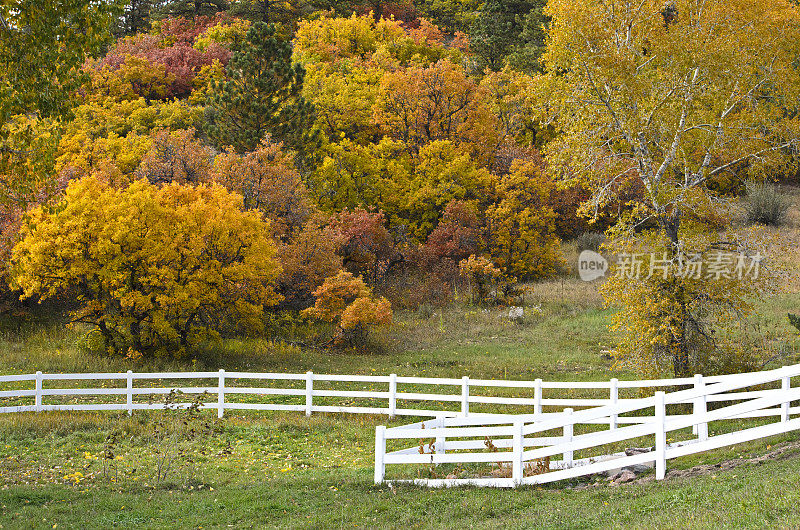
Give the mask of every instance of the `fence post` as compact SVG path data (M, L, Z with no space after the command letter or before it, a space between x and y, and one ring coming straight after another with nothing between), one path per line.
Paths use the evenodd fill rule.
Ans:
M666 472L666 415L665 394L662 390L655 393L655 413L654 417L655 425L655 457L656 479L660 480L664 479Z
M224 414L224 401L225 379L225 370L220 368L219 372L218 393L218 418L222 418Z
M42 374L41 370L36 372L35 387L35 411L39 413L42 409Z
M542 414L542 379L537 378L534 383L534 398L535 402L534 409L534 414L538 416Z
M694 402L693 412L696 418L700 420L707 414L707 397L705 394L697 397ZM702 441L707 440L708 436L708 426L706 422L698 421L693 427L693 434L697 435L698 439ZM696 374L694 384L695 389L704 389L705 385L702 374Z
M390 418L394 418L396 413L396 408L397 380L397 375L393 373L390 374L389 389L389 398L388 409Z
M610 404L615 406L618 402L618 379L613 377L610 381ZM610 418L609 427L611 431L617 428L617 414L612 414Z
M127 374L126 402L127 405L128 415L132 417L133 405L133 397L132 392L133 384L132 371L128 369Z
M523 428L524 424L521 420L514 423L513 440L513 445L512 480L515 487L521 485L523 480L524 472L523 460L524 444Z
M566 416L569 422L564 425L563 431L564 439L564 443L571 443L573 439L574 429L574 425L570 422L572 421L571 417L573 413L573 408L567 408L563 411ZM571 466L573 462L573 450L568 450L563 453L563 460L565 465Z
M383 482L385 475L385 465L384 458L386 449L385 426L376 426L375 447L375 461L374 480L375 484L380 484Z
M313 372L309 370L306 374L306 395L305 412L306 416L311 416L312 412L313 390Z
M788 422L790 418L790 401L787 401L781 404L781 422ZM790 390L791 384L790 377L785 375L782 379L782 389L786 394Z
M469 416L469 377L465 375L462 379L462 407L461 416Z

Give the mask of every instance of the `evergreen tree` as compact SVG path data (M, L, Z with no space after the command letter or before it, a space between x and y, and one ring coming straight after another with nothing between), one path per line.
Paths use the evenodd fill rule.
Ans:
M512 51L508 58L508 63L516 70L527 73L538 72L542 70L539 60L546 47L546 28L549 23L549 18L543 13L546 0L536 0L533 6L527 14L523 16L517 15L517 21L521 24L522 29L516 40L517 44L512 46Z
M154 6L153 0L130 0L125 4L123 13L119 20L119 24L116 32L117 36L121 36L134 35L141 32L150 30L150 13Z
M300 96L305 69L298 64L293 65L291 61L292 52L290 43L276 36L276 26L258 22L250 28L244 41L237 46L226 68L226 79L217 82L211 95L207 112L207 134L220 149L231 145L239 152L253 151L268 133L275 139L293 148L301 147L304 134L311 122L312 107Z
M228 5L228 0L173 0L165 2L158 10L157 18L172 17L185 17L192 18L203 15L210 16L227 9Z
M487 67L496 71L502 68L508 55L513 51L519 40L527 21L527 16L533 9L541 11L544 0L527 1L523 0L487 0L482 6L470 27L469 35L470 41L470 48L475 55L481 70Z

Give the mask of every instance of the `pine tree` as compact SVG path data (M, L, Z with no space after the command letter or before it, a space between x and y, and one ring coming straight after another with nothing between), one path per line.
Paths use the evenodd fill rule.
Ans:
M487 0L480 9L469 30L470 48L475 55L481 69L487 67L496 71L502 68L506 58L518 43L525 21L524 17L534 8L541 9L541 0L530 1L510 0Z
M290 43L277 37L275 26L257 22L250 28L244 41L237 46L226 68L226 78L216 83L210 98L207 114L209 136L220 149L231 145L240 153L254 150L268 132L275 139L293 148L300 148L313 108L300 96L305 70L298 64L293 65L291 61L292 52Z

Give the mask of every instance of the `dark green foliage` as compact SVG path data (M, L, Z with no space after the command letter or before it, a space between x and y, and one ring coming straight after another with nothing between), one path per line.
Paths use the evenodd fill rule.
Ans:
M183 17L192 18L200 16L212 16L219 12L227 10L228 4L228 0L170 0L172 1L163 2L155 14L156 18L175 17Z
M306 14L314 11L314 6L307 2L303 2L272 0L238 0L232 4L229 13L234 16L248 19L252 21L259 21L267 23L281 23L288 24L292 22L302 14Z
M481 70L487 67L496 71L502 68L509 54L516 49L520 54L519 61L529 63L536 60L541 52L537 51L544 41L544 34L541 30L543 0L489 0L483 4L469 30L470 47ZM532 40L528 47L519 43L524 29L527 37Z
M239 152L253 151L267 134L291 147L299 147L304 141L312 113L312 107L300 96L304 74L302 66L291 62L292 49L289 42L276 36L276 26L258 22L249 29L244 42L237 46L226 68L226 79L217 82L210 98L206 116L208 121L207 132L212 141L221 149L231 145Z
M116 32L117 36L125 36L134 35L140 32L147 32L150 28L150 21L151 11L154 7L154 0L129 0L124 7L122 15L119 19Z
M789 313L788 316L789 321L791 325L795 327L799 332L800 330L800 318L796 315Z
M528 73L541 71L539 59L545 49L546 29L550 19L543 12L546 0L538 0L527 14L523 17L518 16L518 22L521 18L522 30L517 39L517 43L512 47L512 51L508 58L508 63L516 70Z

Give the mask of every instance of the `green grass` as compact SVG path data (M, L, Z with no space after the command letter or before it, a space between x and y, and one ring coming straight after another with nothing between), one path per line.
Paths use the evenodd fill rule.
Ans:
M363 468L308 469L275 475L247 474L246 482L206 487L196 490L97 487L86 490L64 486L18 487L0 491L3 527L109 528L291 527L300 528L360 527L401 528L505 527L514 528L569 528L626 527L650 528L791 527L800 525L800 513L795 509L800 499L800 459L788 459L690 479L677 479L667 483L592 488L584 490L524 488L516 491L479 489L423 490L411 487L375 487L370 484L370 470Z

